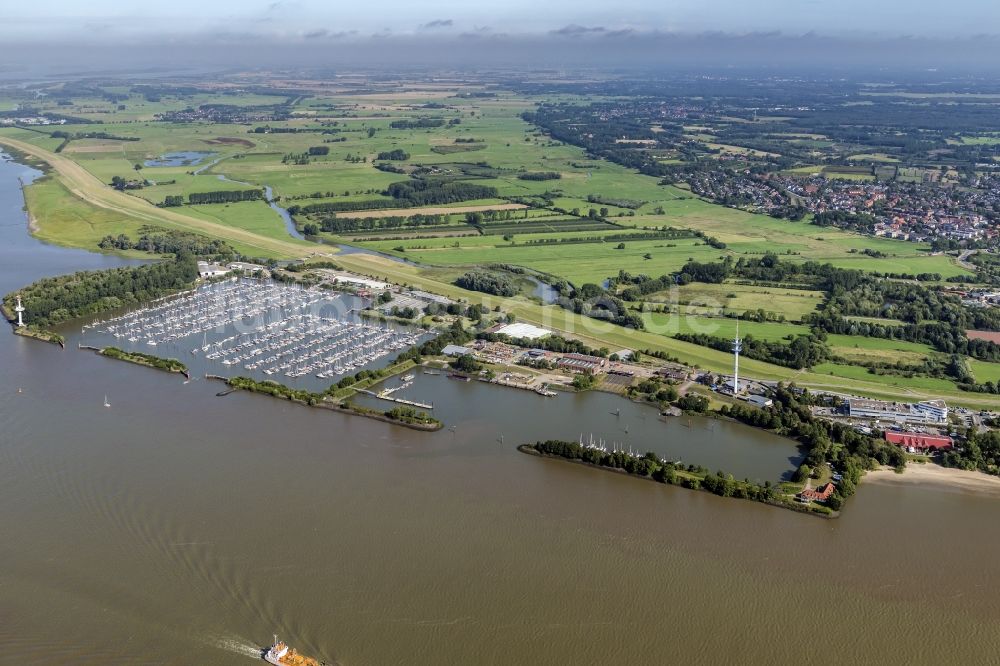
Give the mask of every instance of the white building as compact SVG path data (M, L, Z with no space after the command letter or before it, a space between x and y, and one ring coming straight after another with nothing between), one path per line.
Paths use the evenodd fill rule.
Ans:
M512 323L504 326L496 330L496 333L506 335L512 338L532 340L539 339L550 335L552 331L526 323Z
M873 419L883 421L927 423L943 423L947 421L949 411L944 401L938 400L932 400L914 404L910 403L889 402L869 399L851 398L848 402L848 413L851 418Z
M229 268L221 265L208 263L203 261L198 261L198 268L199 276L203 278L208 278L221 276L226 274L231 271Z

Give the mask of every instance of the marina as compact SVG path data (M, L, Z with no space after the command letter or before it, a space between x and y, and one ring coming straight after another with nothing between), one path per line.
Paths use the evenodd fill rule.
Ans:
M254 377L279 381L330 382L338 377L375 366L417 343L426 332L380 322L376 324L361 321L355 314L358 304L327 291L242 278L234 278L225 282L205 285L186 292L154 301L144 308L119 314L108 319L84 324L81 334L85 337L135 351L141 350L161 356L174 355L187 363L202 364L202 371L230 375L246 374Z

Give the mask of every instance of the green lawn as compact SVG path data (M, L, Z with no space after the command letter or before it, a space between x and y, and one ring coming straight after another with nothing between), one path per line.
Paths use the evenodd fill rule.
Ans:
M897 388L952 392L956 390L954 382L944 379L925 377L916 377L908 378L896 375L878 375L871 373L864 367L831 363L817 364L812 373L819 375L830 375L844 379L863 380Z

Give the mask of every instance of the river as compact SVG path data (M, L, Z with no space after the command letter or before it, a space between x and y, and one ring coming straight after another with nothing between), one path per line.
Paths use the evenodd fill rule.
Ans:
M413 389L439 396L436 407L450 428L428 434L240 392L216 399L219 384L172 375L14 336L5 327L0 335L2 437L0 451L0 662L24 664L249 664L275 631L306 653L341 664L594 664L831 662L926 664L993 661L1000 645L1000 594L992 573L1000 547L999 498L929 487L863 484L840 520L830 521L523 455L513 447L530 433L577 438L582 428L624 433L608 407L620 403L636 448L665 447L690 461L763 472L790 464L788 444L724 424L662 422L642 407L597 394L544 399L526 392L421 375ZM8 162L0 165L0 288L4 293L44 275L121 264L120 259L44 245L28 237L17 178L31 172Z

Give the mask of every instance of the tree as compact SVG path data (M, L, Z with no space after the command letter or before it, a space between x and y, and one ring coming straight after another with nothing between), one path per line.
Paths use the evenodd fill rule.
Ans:
M471 373L477 372L482 368L482 364L470 354L464 354L451 362L452 367L460 372Z

